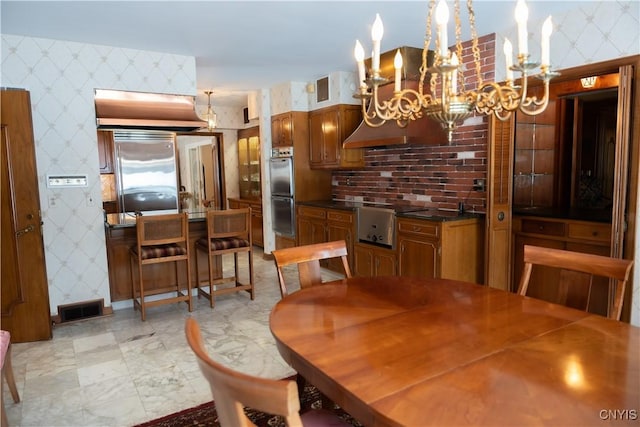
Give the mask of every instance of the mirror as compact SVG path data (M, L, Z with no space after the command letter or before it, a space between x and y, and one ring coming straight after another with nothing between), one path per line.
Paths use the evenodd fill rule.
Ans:
M225 200L224 189L222 146L222 133L212 134L177 134L176 139L179 153L180 175L180 189L179 196L181 209L196 211L212 208L223 209Z

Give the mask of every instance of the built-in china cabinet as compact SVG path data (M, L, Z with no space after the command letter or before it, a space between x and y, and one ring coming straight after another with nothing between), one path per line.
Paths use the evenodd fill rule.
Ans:
M640 149L634 142L640 133L640 55L563 70L550 84L550 102L545 112L534 117L517 113L505 122L490 118L488 157L486 268L485 282L491 286L514 290L522 270L522 246L527 243L634 259L637 180ZM622 320L629 320L631 286L628 285ZM539 285L541 294L544 287L543 276ZM512 258L512 263L504 263L505 256Z

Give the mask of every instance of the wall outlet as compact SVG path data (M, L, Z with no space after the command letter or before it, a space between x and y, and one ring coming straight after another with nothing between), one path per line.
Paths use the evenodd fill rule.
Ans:
M48 198L48 207L51 208L56 207L57 205L57 197L54 195L50 195Z
M89 194L87 194L86 197L86 201L87 207L94 207L95 205L95 199Z
M473 186L473 190L478 191L485 191L485 180L483 179L474 179Z

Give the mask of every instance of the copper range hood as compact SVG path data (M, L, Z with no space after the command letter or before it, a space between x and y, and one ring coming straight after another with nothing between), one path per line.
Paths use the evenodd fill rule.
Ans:
M413 144L434 145L447 144L447 135L440 125L426 117L411 122L404 128L399 127L395 121L388 122L381 126L376 128L368 126L364 121L356 129L343 143L344 148L382 147ZM422 61L422 48L406 47L399 48L403 57L402 82L402 89L409 88L417 90L420 77L420 68ZM382 53L380 60L381 76L389 79L389 83L379 88L379 96L383 99L387 99L392 96L394 88L393 78L395 73L393 62L397 49ZM429 50L427 61L428 66L432 65L434 52ZM366 70L370 69L370 57L365 64ZM427 75L425 84L428 85L429 76ZM370 104L369 109L373 108Z
M207 127L207 122L198 117L195 110L195 96L177 95L97 89L95 89L95 104L97 129L125 129L162 130L178 132L187 132Z

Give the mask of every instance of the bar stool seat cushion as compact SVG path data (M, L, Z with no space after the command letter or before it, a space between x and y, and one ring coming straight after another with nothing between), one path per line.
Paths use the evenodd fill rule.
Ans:
M245 239L232 237L230 238L211 238L211 249L216 251L236 248L249 247L250 245L250 241ZM197 245L206 248L207 246L207 238L202 238L197 241Z
M142 248L141 253L141 257L144 261L144 259L160 258L165 257L186 255L187 253L186 248L177 244L166 244L168 245L147 246ZM137 255L137 247L132 247L132 252Z

